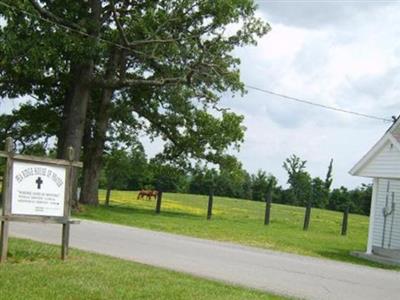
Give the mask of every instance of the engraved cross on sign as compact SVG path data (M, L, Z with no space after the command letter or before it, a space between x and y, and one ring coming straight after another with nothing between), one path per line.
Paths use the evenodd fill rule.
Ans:
M43 182L41 178L42 177L38 177L36 181L37 185L37 188L40 189L41 189L41 186Z

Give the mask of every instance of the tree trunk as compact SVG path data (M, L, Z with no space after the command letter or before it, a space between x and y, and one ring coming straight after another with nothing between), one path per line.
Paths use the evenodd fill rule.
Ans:
M70 145L75 149L75 159L79 161L86 116L87 108L90 90L89 86L89 82L93 72L93 62L90 61L86 64L73 66L70 73L72 78L69 89L66 96L63 114L61 133L59 136L58 147L58 152L57 154L58 158L67 158L67 150Z
M94 58L81 59L78 64L75 60L71 61L70 80L68 89L66 95L65 104L63 110L63 117L61 130L58 139L57 157L63 159L67 158L68 153L68 149L71 145L74 149L74 160L80 160L80 157L88 104L90 95L90 82L94 74ZM87 32L94 37L98 37L101 28L100 19L102 11L101 2L97 0L90 0L89 5L91 12L88 20L91 25ZM72 172L72 194L77 195L78 179L78 171L75 167ZM78 207L78 198L74 196L72 200L72 207Z
M98 110L95 117L95 124L93 130L93 139L90 140L88 147L85 151L84 169L82 191L80 201L82 203L93 205L98 205L98 196L99 180L101 172L103 153L110 116L111 108L111 102L114 90L112 89L103 89L100 99ZM115 75L120 59L120 51L114 51L110 59L105 76L106 80L112 79Z
M91 151L84 162L83 178L82 187L82 192L80 198L80 202L86 204L98 206L98 189L101 166L101 154L99 159L98 154ZM88 148L92 149L93 147Z
M74 160L80 160L80 155L85 122L88 103L90 91L89 82L93 72L93 62L89 61L88 63L74 66L71 70L72 79L66 96L61 131L59 135L57 158L67 159L68 151L68 147L72 146L74 149ZM73 178L72 184L73 186L73 190L72 194L75 195L77 190L78 171L75 167L72 174ZM78 203L76 197L73 197L72 202L72 207L77 207Z
M106 134L108 126L110 111L110 107L113 91L106 89L103 92L99 109L96 120L93 139L91 139L88 146L85 150L84 170L83 175L82 191L80 201L81 203L93 205L98 205L98 194L99 180L101 171L104 146L106 138Z

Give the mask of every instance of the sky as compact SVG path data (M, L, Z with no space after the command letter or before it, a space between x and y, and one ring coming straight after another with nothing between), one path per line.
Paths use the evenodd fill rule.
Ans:
M400 114L400 1L257 1L260 16L271 24L272 30L254 47L241 48L236 51L241 60L241 77L246 84L323 104L387 118ZM390 123L325 110L307 105L290 102L258 91L249 90L243 98L224 96L223 105L245 116L246 137L238 156L247 170L251 172L262 169L278 177L280 184L285 184L288 179L281 163L293 153L307 161L307 168L312 176L325 177L330 159L334 159L334 186L355 187L363 182L370 183L370 179L353 177L347 173L351 168L381 137Z
M270 24L272 30L260 40L257 46L238 49L234 52L241 60L241 79L245 84L322 104L390 119L400 114L400 1L262 1L258 0L258 15ZM371 183L371 179L350 176L348 172L353 166L379 139L391 124L384 122L326 110L285 100L275 96L248 89L248 93L243 97L224 95L221 105L245 116L244 124L246 128L245 141L237 155L246 170L253 173L260 169L277 176L280 185L286 186L288 176L282 166L284 160L293 153L307 161L307 171L314 177L325 178L330 160L333 159L334 187L345 186L351 188L367 183ZM144 142L150 155L159 151L159 144Z
M255 46L238 49L234 52L241 60L241 79L246 84L327 105L386 118L400 114L400 1L265 1L257 0L259 7L257 14L271 25L272 30ZM312 176L325 177L330 159L334 160L334 186L356 187L362 183L371 183L370 179L353 177L347 173L351 168L373 145L391 124L380 121L330 111L284 100L274 96L249 89L245 96L224 95L220 105L245 116L245 141L237 155L246 170L254 174L259 168L276 176L282 186L286 184L287 176L282 166L284 160L293 153L307 161L307 169ZM150 157L160 150L160 141L151 142L144 138L145 147Z

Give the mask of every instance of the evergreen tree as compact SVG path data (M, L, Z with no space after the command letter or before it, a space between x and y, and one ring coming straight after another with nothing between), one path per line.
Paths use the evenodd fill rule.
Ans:
M326 190L329 191L330 191L331 186L333 181L333 173L332 175L333 169L333 159L331 159L329 164L327 173L326 178L324 184Z

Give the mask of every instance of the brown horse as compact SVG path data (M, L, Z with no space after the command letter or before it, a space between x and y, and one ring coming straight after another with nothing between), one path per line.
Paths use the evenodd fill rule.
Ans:
M154 190L140 190L138 194L137 200L138 199L144 199L142 198L147 197L147 200L151 200L151 199L153 196L155 200L158 194L158 191Z

